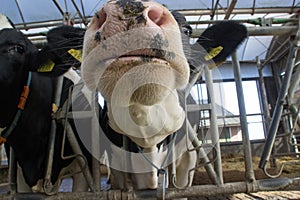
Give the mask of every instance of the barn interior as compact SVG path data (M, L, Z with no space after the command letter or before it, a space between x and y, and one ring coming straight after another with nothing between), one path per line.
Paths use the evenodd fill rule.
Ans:
M205 151L201 153L205 161L198 170L201 175L207 174L208 182L193 186L194 192L171 190L168 198L177 197L177 192L190 197L222 194L218 188L223 188L222 193L255 192L267 190L283 190L290 185L299 190L300 164L299 158L300 134L300 56L298 49L300 38L299 16L300 10L300 0L253 0L249 1L237 0L156 0L171 10L176 10L185 16L188 22L194 29L189 43L195 43L203 31L212 25L225 20L233 20L246 25L248 32L248 37L226 61L212 69L205 67L195 80L190 92L191 100L185 107L193 130L197 133L197 142L202 146L213 145L213 150L207 156ZM40 48L46 43L45 35L49 29L65 24L86 28L94 13L107 1L103 0L47 0L43 1L35 0L30 1L10 0L1 3L0 12L9 17L14 23L16 28L21 31ZM229 182L224 170L224 158L231 158L237 157L242 160L243 179L238 182ZM7 169L8 162L3 149L0 145L0 169ZM286 176L287 167L294 172L291 176ZM0 182L0 187L9 188L9 184ZM260 180L256 177L259 173L264 179ZM139 197L145 197L140 193L134 193Z

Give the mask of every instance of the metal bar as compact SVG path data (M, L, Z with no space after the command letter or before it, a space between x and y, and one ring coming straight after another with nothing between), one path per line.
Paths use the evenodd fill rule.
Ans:
M206 65L205 68L205 76L206 84L209 94L211 105L210 116L211 114L210 125L210 130L212 143L214 146L216 150L217 154L215 163L214 167L218 178L221 185L223 184L222 164L221 157L221 151L219 139L219 135L217 118L216 109L215 99L213 83L212 72Z
M8 147L10 148L9 161L9 186L10 192L11 194L15 194L17 191L17 161L15 157L14 151L12 147Z
M288 37L270 56L268 56L268 58L264 61L265 62L261 64L260 68L262 68L272 60L274 56L276 56L277 53L282 52L282 48L288 44L290 40Z
M224 20L209 20L193 21L189 21L187 22L191 25L197 25L210 24L214 24L220 22L228 21L228 19L224 18ZM255 25L261 25L262 21L263 18L258 18L254 19L239 19L229 20L232 21L240 23L247 23ZM278 19L270 18L265 18L270 20L272 19L272 24L282 24L286 23L291 22L297 23L299 21L295 18L284 18Z
M300 80L300 64L299 66L300 62L296 63L295 68L298 64L298 67L297 67L295 72L294 73L293 77L291 81L290 86L288 90L288 102L289 100L291 105L291 100L294 99L295 92L299 86Z
M172 199L188 197L214 197L220 195L232 194L237 193L251 193L261 191L275 191L284 189L288 186L294 185L295 186L299 186L299 179L295 178L294 179L284 178L276 178L274 179L265 179L259 180L254 184L248 184L245 182L239 182L227 183L222 186L206 185L200 185L192 186L186 189L166 188L166 199ZM111 190L106 192L96 193L87 192L77 193L59 193L56 195L51 196L47 196L42 194L23 194L7 195L3 195L3 200L13 199L17 200L26 199L34 199L57 200L71 199L73 200L92 199L107 200L105 199L114 200L126 199L131 200L156 200L156 190L132 191Z
M24 17L22 11L18 2L18 0L15 0L15 2L16 4L20 15L23 23L24 29L28 29L27 28Z
M238 97L238 101L240 116L240 120L242 132L243 143L245 160L246 180L250 182L251 182L255 181L255 177L253 169L252 159L251 150L251 146L249 136L247 119L246 112L245 104L244 95L242 84L241 74L240 69L240 64L237 57L237 52L235 51L232 55L232 59L234 75L235 79L237 95Z
M206 163L210 163L204 166L209 176L213 183L214 184L218 186L221 185L218 178L217 179L217 175L214 170L206 153L203 148L199 148L199 157ZM196 148L200 147L201 145L200 141L198 140L197 135L193 129L189 121L187 121L187 125L189 137L192 142L193 146Z
M220 0L217 0L215 4L216 5L212 5L213 7L213 8L211 15L211 21L214 17L218 6Z
M297 29L297 26L280 26L278 27L247 27L248 36L256 36L281 35L287 35L296 33ZM203 28L198 28L193 30L192 38L199 38L204 31L205 30L207 29Z
M263 14L270 13L268 14L275 13L290 13L291 15L291 9L288 7L281 7L273 8L275 7L270 7L268 8L256 8L254 13L252 14ZM204 10L177 10L177 11L186 16L199 15L211 15L211 10L207 9L202 9ZM252 13L252 8L237 8L232 11L232 14L248 14ZM226 11L222 9L218 9L217 11L220 15L222 14L226 14ZM299 5L298 7L294 7L294 11L300 9Z
M237 2L237 0L232 0L228 9L226 12L224 19L226 20L227 18L228 20L231 14L234 9L235 6Z
M287 94L291 79L293 68L295 64L295 60L297 56L298 49L300 36L300 27L299 25L297 33L293 42L291 45L286 69L279 95L278 96L273 114L271 123L267 138L265 144L264 148L259 165L259 168L264 169L270 157L273 146L275 141L276 135L277 130L279 125L283 109L283 103L285 98Z
M55 142L56 134L56 122L54 118L51 121L51 126L49 140L48 146L47 163L44 180L44 183L45 189L50 189L52 186L51 179L52 173L53 159ZM57 107L61 106L60 105L61 94L63 86L63 76L60 76L57 80L57 82L55 90L54 102Z
M98 98L98 94L96 93L92 93L92 97L95 97L91 99L91 105L93 113L94 114L91 119L91 131L93 131L89 134L92 134L92 158L92 169L94 188L94 192L100 192L101 190L100 179L101 181L100 166L100 156L101 158L100 151L100 147L101 143L99 142L100 140L99 128L98 116L99 118Z
M126 171L130 171L131 168L132 170L131 154L126 153L129 152L130 152L130 142L129 138L125 135L123 135L123 147L125 151L124 150L124 155L121 155L125 157L124 162L125 169ZM132 182L131 179L131 175L132 174L123 172L124 188L126 190L132 190L133 188Z
M291 13L295 12L294 11L295 5L296 0L293 0L293 2L291 8Z
M88 24L85 18L82 14L75 1L76 0L72 0L72 2L81 19L82 19L83 24L86 26Z
M64 16L64 12L60 5L59 4L56 0L53 0L53 1L55 5L58 9L62 16Z
M82 156L77 156L76 158L84 176L86 179L87 183L93 192L94 190L93 185L94 187L93 179L87 163L85 159L84 161L82 158L83 154L77 140L75 136L72 128L68 121L63 122L66 123L67 127L67 137L71 145L73 151L76 155L80 155Z
M251 15L254 15L255 11L255 8L256 0L253 0L252 10Z
M264 134L266 138L266 132L269 130L271 118L269 108L266 91L264 79L262 71L262 67L261 62L259 58L259 57L256 58L257 62L257 66L259 75L259 86L260 94L263 110L265 123L265 127L266 129Z

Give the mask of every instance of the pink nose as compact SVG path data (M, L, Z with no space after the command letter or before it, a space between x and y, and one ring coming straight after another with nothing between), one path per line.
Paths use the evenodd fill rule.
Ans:
M98 12L96 14L92 22L91 27L101 32L101 37L100 34L95 36L95 39L101 40L106 38L114 34L130 30L135 28L142 27L146 27L165 28L170 25L174 23L174 19L171 13L163 6L159 4L152 2L144 2L136 0L122 0L118 1L110 1Z
M160 5L154 4L150 4L150 6L146 8L145 9L143 14L145 15L143 16L147 16L147 24L150 25L154 25L161 27L166 26L171 23L172 23L172 14L164 7Z

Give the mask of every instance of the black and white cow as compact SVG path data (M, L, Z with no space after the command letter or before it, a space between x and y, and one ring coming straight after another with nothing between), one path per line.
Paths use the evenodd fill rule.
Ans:
M71 27L58 28L51 30L48 34L48 45L44 49L40 51L19 31L17 31L7 17L0 15L0 89L2 93L0 100L0 114L1 140L6 142L7 145L13 148L18 163L22 170L25 181L29 188L36 191L42 191L38 184L40 180L44 179L48 154L48 146L52 116L55 90L57 79L54 77L66 72L58 70L63 66L69 68L79 63L68 51L73 48L73 52L81 49L84 30ZM64 160L61 157L63 126L58 123L57 128L54 151L51 184L57 186L52 189L55 193L61 176L70 173L66 167L72 162L72 159ZM68 78L64 79L62 95L60 104L63 105L67 97L69 87L81 79L73 70L69 70L66 74ZM65 155L70 155L74 154L68 141L66 140ZM27 191L19 185L18 191ZM84 154L88 156L87 150L83 149ZM74 185L75 189L80 187L78 185ZM52 69L55 69L55 73L51 73Z
M233 22L223 22L211 27L206 30L194 45L189 44L188 37L192 30L183 16L175 12L171 13L166 7L151 1L129 0L112 0L107 3L94 16L85 34L83 50L83 62L81 66L84 82L91 91L100 92L105 99L106 105L100 115L100 121L104 132L111 141L110 165L114 170L114 174L118 187L127 188L124 174L130 173L134 189L152 189L157 187L158 180L157 169L164 170L172 163L165 163L167 152L164 147L160 148L160 144L165 144L164 140L170 138L173 133L179 131L179 139L184 137L180 132L185 120L185 113L179 99L185 98L178 93L184 89L189 81L189 76L200 69L202 63L210 64L222 62L247 36L245 27ZM38 59L43 51L39 52L23 37L27 51L20 50L18 43L11 39L14 48L7 47L4 51L5 58L10 66L22 66L24 77L19 76L17 80L22 85L29 70L36 71L40 63ZM176 161L176 186L181 187L189 185L193 174L188 171L196 166L196 152L187 152L188 146L184 149L181 148ZM39 166L35 173L27 177L27 183L31 186L35 185L37 180L43 177L43 167L46 163L43 159L39 161L26 159L27 165ZM42 151L37 151L32 145L27 151L26 155L34 152L31 158L41 158ZM40 106L45 103L48 109L52 102L43 94L39 94L43 102L31 104ZM15 95L17 100L10 107L8 114L16 107L21 88ZM43 112L45 120L51 120L51 109ZM1 123L1 128L8 125L14 114L10 114L10 118L5 117L6 123ZM44 136L39 144L45 149L48 137ZM131 147L124 147L123 135L128 138ZM10 65L9 57L24 58ZM14 146L13 142L22 148L22 144L12 141L8 137L7 142ZM62 64L59 68L63 71L70 67ZM129 150L130 157L124 156L124 149ZM60 169L63 164L55 162L56 169ZM16 156L19 160L23 155L22 151ZM47 90L53 90L51 84L47 85ZM123 163L131 165L129 171ZM44 85L42 80L38 85L39 87ZM27 107L31 106L29 96ZM47 127L42 129L48 130L50 125L46 123ZM54 49L50 44L48 50ZM52 78L44 77L50 82ZM28 52L27 45L32 48ZM58 176L53 178L53 183ZM26 116L24 110L22 116ZM32 123L26 121L27 125ZM23 119L33 119L28 117ZM36 140L32 139L28 143Z
M106 102L105 115L100 115L105 117L104 130L111 140L115 139L111 154L111 166L117 181L117 186L121 188L127 188L124 172L130 174L134 189L152 189L157 187L158 181L157 173L163 171L172 164L167 162L168 154L164 147L160 148L162 143L174 133L180 130L185 120L185 112L179 100L185 96L179 94L187 85L189 81L189 76L199 70L201 64L205 63L211 66L219 64L225 60L247 36L247 32L244 26L234 22L221 22L207 29L194 45L190 45L184 33L189 34L192 30L183 16L175 12L171 13L166 7L152 1L132 0L110 0L94 16L85 34L83 50L83 61L81 66L83 79L88 88L92 91L100 91ZM176 155L176 186L181 187L188 186L194 174L188 172L196 166L196 153L188 151L189 147L184 139L184 148L175 146ZM124 145L123 136L127 137L130 144L135 144L128 155L124 149L131 150ZM184 138L181 134L178 138Z

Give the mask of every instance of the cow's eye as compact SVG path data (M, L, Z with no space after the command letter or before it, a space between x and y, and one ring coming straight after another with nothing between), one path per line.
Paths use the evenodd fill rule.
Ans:
M192 34L192 30L190 30L190 29L186 27L182 27L183 33L188 36L191 36Z
M24 47L21 45L13 45L15 46L11 46L8 50L8 53L12 54L15 53L23 54L25 51Z

